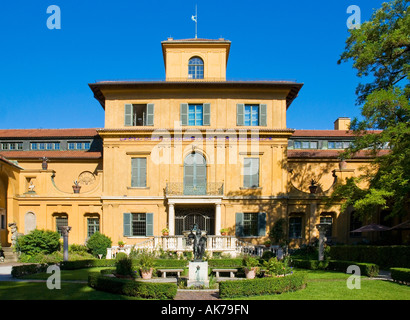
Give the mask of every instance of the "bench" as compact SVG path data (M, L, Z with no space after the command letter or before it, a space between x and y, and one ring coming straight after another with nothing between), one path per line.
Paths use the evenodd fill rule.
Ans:
M158 269L158 271L162 273L162 277L165 278L166 278L166 274L169 273L177 273L178 277L180 277L180 273L184 271L183 269Z
M211 269L213 270L211 271L216 273L216 278L219 278L220 277L220 273L227 272L231 273L230 274L230 278L235 278L235 273L239 270L237 269Z

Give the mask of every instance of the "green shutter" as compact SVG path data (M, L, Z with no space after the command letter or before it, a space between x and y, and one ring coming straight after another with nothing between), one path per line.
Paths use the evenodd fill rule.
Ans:
M132 158L131 161L131 187L146 187L146 172L147 174L146 166L147 168L146 162L146 158Z
M184 126L188 125L188 104L186 103L181 103L180 106L180 117L181 125Z
M260 104L259 109L259 125L262 126L267 126L267 105L265 104Z
M244 124L244 109L245 105L243 104L237 104L237 126L243 126Z
M132 236L132 214L130 213L123 213L123 235L126 236Z
M210 125L211 111L211 104L209 103L204 103L203 106L203 124L204 126L208 126Z
M147 104L147 108L146 117L145 125L149 126L153 126L154 124L154 104L150 103L152 104Z
M146 236L153 236L153 213L146 213Z
M266 213L264 212L259 212L258 215L258 236L265 236L266 234Z
M242 213L236 213L235 222L235 233L237 237L243 237L244 235L243 231L243 227L244 223L243 222L244 218L244 214Z
M124 126L132 126L132 118L133 108L132 104L125 104L124 109Z

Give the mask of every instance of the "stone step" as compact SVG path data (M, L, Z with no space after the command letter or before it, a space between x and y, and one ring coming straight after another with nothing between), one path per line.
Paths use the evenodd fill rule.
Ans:
M18 261L18 257L16 253L14 252L12 247L2 247L2 251L3 249L5 259L4 262L16 262Z

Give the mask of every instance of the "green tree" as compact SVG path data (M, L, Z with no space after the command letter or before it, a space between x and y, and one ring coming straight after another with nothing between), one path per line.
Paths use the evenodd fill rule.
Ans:
M375 208L391 209L390 217L404 214L409 211L410 173L410 109L409 105L410 91L410 9L408 0L394 0L382 4L382 7L373 13L370 20L362 24L360 28L349 30L350 34L346 42L345 50L342 54L338 63L353 61L353 66L357 71L358 77L366 81L358 85L356 90L357 98L356 104L361 106L361 119L356 118L352 121L350 129L354 131L355 137L354 143L343 153L343 157L348 158L360 152L370 152L375 158L373 170L369 170L363 175L357 179L351 179L344 184L340 184L335 191L333 199L346 199L345 206L352 205L363 220L375 212ZM357 180L366 180L368 187L363 190L356 186Z
M58 232L47 230L43 230L33 229L29 234L18 237L18 247L20 252L31 256L39 253L46 254L50 254L56 251L60 250L60 236Z
M88 240L86 245L91 254L97 257L100 253L104 258L106 256L107 252L107 248L111 247L112 243L112 241L110 238L99 232L95 232Z

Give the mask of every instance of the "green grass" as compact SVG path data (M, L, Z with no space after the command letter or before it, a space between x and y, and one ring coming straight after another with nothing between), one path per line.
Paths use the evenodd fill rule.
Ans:
M304 270L300 269L294 271L304 273L307 275L308 282L306 288L302 290L275 295L246 297L246 299L253 300L410 300L410 287L392 282L380 280L372 280L367 277L361 276L361 289L348 289L346 281L351 275L339 272L316 270ZM241 300L244 298L238 298Z

